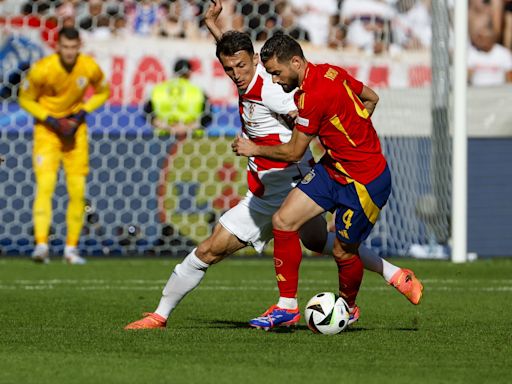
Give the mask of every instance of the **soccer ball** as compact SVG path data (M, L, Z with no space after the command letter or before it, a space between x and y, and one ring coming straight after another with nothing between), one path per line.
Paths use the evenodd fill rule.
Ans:
M308 326L314 333L318 333L331 335L339 333L343 331L347 327L350 314L349 313L349 308L344 299L331 292L323 292L316 295L310 299L306 306L305 313L305 318Z

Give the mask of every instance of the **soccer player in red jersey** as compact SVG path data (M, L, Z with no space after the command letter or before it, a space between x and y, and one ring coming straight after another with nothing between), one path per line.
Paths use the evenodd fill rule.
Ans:
M248 192L239 204L226 212L219 220L210 237L199 244L180 264L176 265L164 289L158 306L154 312L145 314L143 318L128 324L124 329L131 330L163 328L167 326L167 320L181 300L200 284L209 266L219 262L236 251L250 245L260 252L272 237L272 217L289 192L311 168L312 154L306 152L299 161L293 163L268 161L262 158L250 158L247 172ZM240 113L243 134L260 145L280 144L289 140L293 133L287 126L287 115L296 113L292 93L285 93L279 85L273 83L272 79L259 62L249 36L239 32L231 31L224 33L214 24L222 9L222 1L215 0L205 15L205 23L217 41L217 55L226 73L236 85L240 94ZM310 219L301 229L301 238L306 248L324 253L330 253L334 240L326 232L326 224L322 216ZM393 284L395 276L407 275L409 271L397 267L383 260L367 248L362 247L361 251L365 265L371 270L381 274L390 284L411 300L406 291L408 284ZM298 322L300 317L298 311L285 311L288 320L279 325L292 325Z
M298 273L302 256L298 231L306 221L326 211L336 212L336 237L333 253L338 269L340 294L347 302L351 310L351 322L356 320L359 312L356 301L363 274L363 266L358 251L360 243L366 239L374 225L391 192L391 175L376 132L371 121L371 117L379 98L373 90L351 76L342 68L327 64L314 65L305 59L301 46L288 35L278 34L266 41L260 55L266 70L285 92L291 92L298 88L293 98L299 110L291 140L284 144L272 146L262 146L245 138L236 138L232 146L237 155L265 157L275 161L298 161L316 135L326 150L324 156L290 193L272 219L274 238L274 260L280 296L279 302L259 317L251 320L250 325L267 329L287 323L292 315L298 311L297 303Z

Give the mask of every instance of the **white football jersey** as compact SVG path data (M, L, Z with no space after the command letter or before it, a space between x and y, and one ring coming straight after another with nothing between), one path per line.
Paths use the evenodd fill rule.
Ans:
M501 85L506 83L506 73L512 70L512 55L508 49L496 43L489 52L480 51L473 46L471 44L468 51L468 68L472 71L471 84L475 86L488 86Z
M297 109L293 100L293 93L285 93L281 86L272 82L271 75L266 72L263 66L259 64L255 75L247 89L244 93L239 95L239 108L242 124L243 136L250 139L259 145L278 145L289 141L293 131L286 124L281 115L285 115ZM309 170L313 163L312 153L308 149L302 160L297 163L290 163L271 160L260 157L250 157L248 161L247 178L249 190L248 196L254 196L251 208L263 213L273 213L280 205L289 192Z

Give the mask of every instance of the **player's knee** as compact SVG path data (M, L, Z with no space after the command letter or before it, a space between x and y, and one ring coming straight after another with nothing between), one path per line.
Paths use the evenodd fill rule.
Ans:
M350 258L358 254L358 248L359 244L351 244L345 243L338 241L336 241L336 242L333 249L333 255L335 259L340 260L345 260Z
M85 205L85 198L83 194L77 193L71 193L70 191L69 196L69 202L73 204L80 204Z
M83 202L85 198L85 176L76 176L74 177L68 176L67 185L68 194L71 201L76 202Z
M37 186L36 194L38 198L51 198L52 195L54 190L51 186L38 184L40 185Z
M278 230L285 231L295 231L299 230L300 227L290 220L284 215L282 213L279 209L273 216L272 218L272 222L273 228Z
M43 197L50 198L53 193L55 188L56 180L56 176L52 175L54 174L45 174L37 176L36 181L37 179L37 185L36 192L39 197Z

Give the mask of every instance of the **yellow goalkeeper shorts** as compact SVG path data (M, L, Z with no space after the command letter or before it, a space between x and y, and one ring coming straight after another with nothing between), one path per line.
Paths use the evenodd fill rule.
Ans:
M44 172L57 172L62 162L66 174L87 175L89 171L89 161L87 131L87 127L85 123L81 124L73 138L62 138L48 128L44 125L36 123L34 129L33 166L35 173Z

